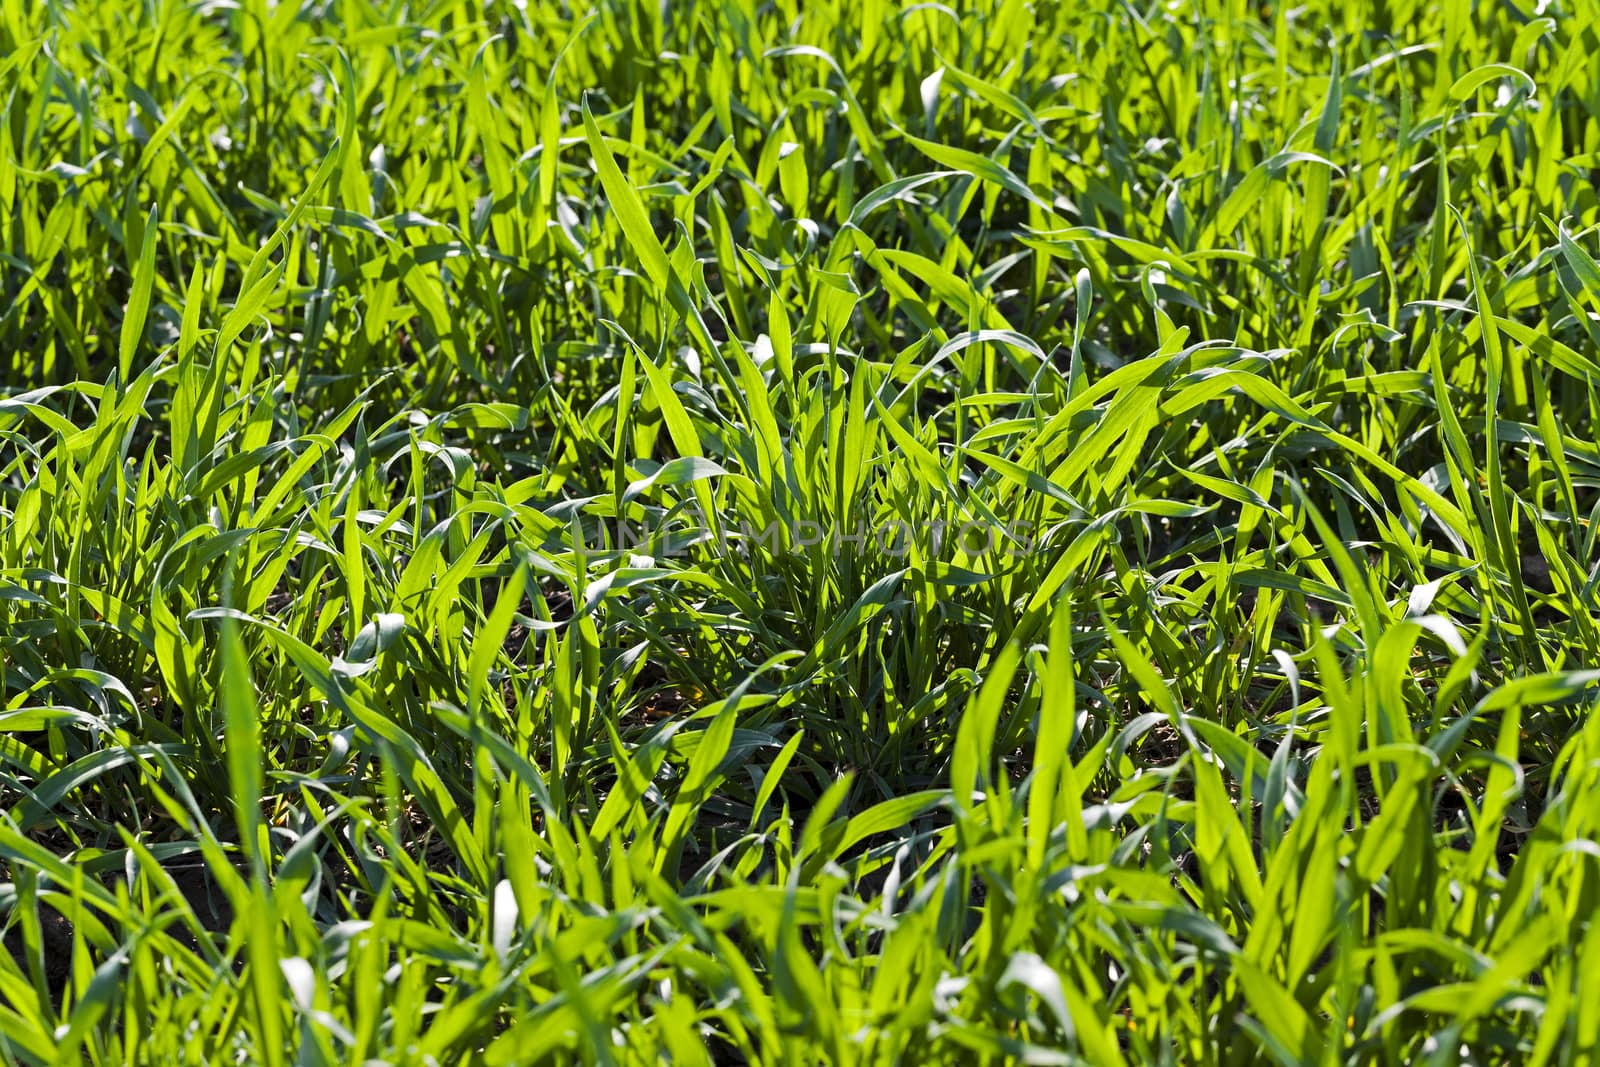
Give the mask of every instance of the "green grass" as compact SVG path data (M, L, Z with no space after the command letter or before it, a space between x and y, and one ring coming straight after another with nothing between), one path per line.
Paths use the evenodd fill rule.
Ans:
M112 1063L1594 1063L1600 1038L1600 447L1600 9L1587 0L1311 0L1296 8L1218 0L928 3L605 0L589 14L534 0L0 0L0 934L0 1061Z

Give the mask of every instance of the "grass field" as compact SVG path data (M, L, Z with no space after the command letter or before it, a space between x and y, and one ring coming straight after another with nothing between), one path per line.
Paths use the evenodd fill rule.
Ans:
M532 0L0 0L0 935L0 1061L105 1064L876 1064L1593 1063L1600 1052L1600 236L1600 9L1590 0L1107 0L602 2L590 12Z

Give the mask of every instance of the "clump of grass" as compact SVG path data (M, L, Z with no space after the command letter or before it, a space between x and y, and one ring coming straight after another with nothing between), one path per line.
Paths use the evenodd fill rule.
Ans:
M1596 262L1600 12L1567 0L1519 8L1401 2L1245 4L603 4L583 14L543 3L80 3L0 5L0 925L0 1058L7 1062L784 1063L1589 1062L1600 1034L1598 720L1600 266Z

